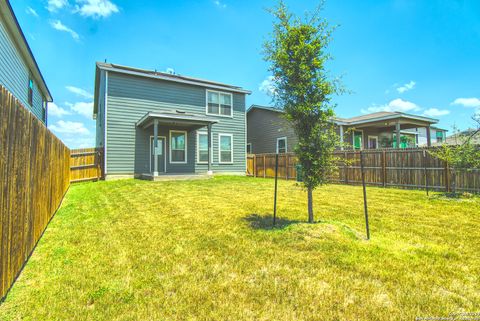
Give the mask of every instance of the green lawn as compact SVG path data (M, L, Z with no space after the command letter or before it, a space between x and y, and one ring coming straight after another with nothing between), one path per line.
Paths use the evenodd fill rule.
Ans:
M52 221L27 265L0 309L0 320L334 320L412 320L417 316L445 316L452 312L480 310L480 199L448 199L438 195L427 197L424 192L392 189L368 188L372 240L365 240L361 187L333 185L318 189L313 196L317 224L306 224L306 193L293 182L279 181L278 213L281 218L279 228L271 229L273 194L273 180L238 177L217 177L210 180L197 181L155 182L132 180L78 184L71 187L60 210Z

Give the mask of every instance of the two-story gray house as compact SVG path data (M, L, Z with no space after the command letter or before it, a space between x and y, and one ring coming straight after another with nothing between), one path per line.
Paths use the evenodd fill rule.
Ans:
M16 18L12 8L8 0L2 0L0 3L0 85L4 87L9 91L26 107L38 118L45 124L47 123L47 102L51 102L52 98L41 72Z
M154 179L173 174L196 174L229 173L244 174L246 169L246 117L245 98L250 91L238 87L216 82L178 75L123 66L107 63L96 63L94 110L93 113L96 120L96 146L104 148L104 174L106 179L122 177L140 177Z

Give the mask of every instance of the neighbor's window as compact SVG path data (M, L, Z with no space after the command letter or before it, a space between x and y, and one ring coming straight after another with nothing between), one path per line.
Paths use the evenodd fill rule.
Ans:
M252 145L251 143L247 143L246 149L247 153L247 154L251 154L252 152Z
M28 101L29 105L33 106L33 83L32 79L29 78L28 96Z
M232 95L228 93L224 93L212 91L207 91L207 114L219 115L224 116L232 116Z
M278 138L277 141L276 152L280 154L282 153L286 153L287 151L287 141L285 137L281 137L283 138Z
M443 132L439 131L436 132L436 137L437 143L442 143L443 141Z
M230 134L219 134L219 162L222 163L232 163L233 161L233 136Z
M208 161L208 134L206 133L198 133L197 140L197 162L200 163L207 163Z
M186 163L186 138L186 132L184 131L171 131L170 134L170 162L173 163Z
M45 97L43 97L42 100L42 118L45 123L46 123L47 113L47 101Z

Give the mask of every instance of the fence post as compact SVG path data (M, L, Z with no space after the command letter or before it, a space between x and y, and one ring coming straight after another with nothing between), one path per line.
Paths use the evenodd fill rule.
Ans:
M256 177L257 177L257 168L256 164L257 164L256 160L257 156L255 155L254 154L253 161L253 172L254 170L253 176Z
M386 177L387 173L386 168L386 152L384 149L382 152L382 173L383 187L386 187Z
M266 156L264 153L263 158L263 176L265 179L266 175Z
M285 169L286 175L285 173L286 179L287 181L288 179L288 162L289 164L288 159L289 155L286 153L284 154L285 160Z
M449 177L449 167L448 162L445 162L444 168L445 182L445 190L447 194L450 190Z
M364 162L363 151L360 151L360 155L361 173L361 177L363 190L364 204L364 210L366 226L367 240L371 239L370 238L369 224L368 211L367 197L366 188L365 175Z
M348 184L348 172L347 155L348 155L346 151L344 153L344 178L345 184Z

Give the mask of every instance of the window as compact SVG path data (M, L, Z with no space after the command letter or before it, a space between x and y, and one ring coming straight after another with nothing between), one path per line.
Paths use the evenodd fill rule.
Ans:
M219 163L233 163L233 136L230 134L219 134Z
M33 104L33 82L31 78L29 78L28 95L28 102L31 107Z
M437 143L442 143L443 141L443 132L441 131L436 131L436 139Z
M252 152L252 145L251 143L247 143L246 150L247 154L251 154Z
M225 116L232 117L232 94L212 91L207 91L207 114Z
M378 147L378 136L368 136L368 148L371 149L377 149Z
M208 134L206 133L197 132L197 163L208 163ZM213 139L212 142L213 144Z
M187 142L187 131L178 131L170 130L170 163L186 163L187 153L187 148L186 150Z
M288 152L287 151L287 138L285 137L281 137L283 138L277 138L276 152L280 154Z
M47 102L45 97L43 97L42 100L42 118L45 123L46 123L47 113Z

